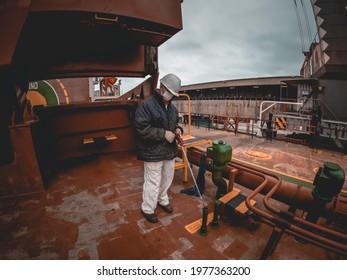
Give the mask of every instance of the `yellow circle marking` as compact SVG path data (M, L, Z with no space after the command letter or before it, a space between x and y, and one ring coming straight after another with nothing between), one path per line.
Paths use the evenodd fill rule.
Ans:
M256 157L262 159L271 159L272 157L272 156L262 152L250 150L248 150L243 153L249 156Z

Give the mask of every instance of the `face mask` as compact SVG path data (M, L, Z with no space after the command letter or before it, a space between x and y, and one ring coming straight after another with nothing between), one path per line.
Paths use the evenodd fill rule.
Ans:
M166 101L170 101L173 97L173 96L169 91L165 90L162 94L163 99Z

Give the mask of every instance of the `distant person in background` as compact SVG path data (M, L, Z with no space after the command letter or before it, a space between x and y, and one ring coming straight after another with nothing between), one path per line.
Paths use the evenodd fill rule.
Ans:
M144 161L144 170L143 201L141 207L141 212L148 222L154 223L159 222L155 210L158 204L167 214L173 212L173 208L169 201L168 190L173 181L175 166L175 159L178 154L178 145L176 141L177 135L183 134L183 129L178 124L178 110L171 102L173 97L177 96L181 86L181 81L175 74L169 74L160 79L160 89L154 91L152 95L141 103L137 109L135 115L135 119L137 146L137 158Z
M185 126L187 125L188 121L188 115L185 115L183 116L184 120L183 122Z
M269 117L269 118L266 122L267 127L266 132L266 139L270 139L268 140L272 141L273 134L272 119L273 116L270 112Z
M210 114L208 117L207 130L210 131L212 121L212 117Z

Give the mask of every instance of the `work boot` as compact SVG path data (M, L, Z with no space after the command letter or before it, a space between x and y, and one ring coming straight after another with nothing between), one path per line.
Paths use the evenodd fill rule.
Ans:
M145 213L141 210L142 215L145 217L148 222L152 223L156 223L158 222L158 218L157 217L154 213L150 214Z
M163 205L159 204L159 205L164 211L168 213L172 213L173 212L173 208L171 204Z

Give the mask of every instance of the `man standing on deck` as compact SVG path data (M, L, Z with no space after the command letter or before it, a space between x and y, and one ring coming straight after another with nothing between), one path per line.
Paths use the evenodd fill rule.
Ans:
M177 96L181 86L181 81L175 74L169 74L160 79L160 89L155 90L152 95L141 103L137 109L135 115L135 119L137 146L137 158L144 161L144 170L143 201L141 207L141 213L149 222L154 223L158 222L158 218L154 212L158 204L167 213L173 213L173 207L169 202L169 198L167 192L173 180L174 175L175 159L178 154L178 146L176 140L176 134L182 135L183 130L178 124L178 113L177 109L171 102L173 96Z

